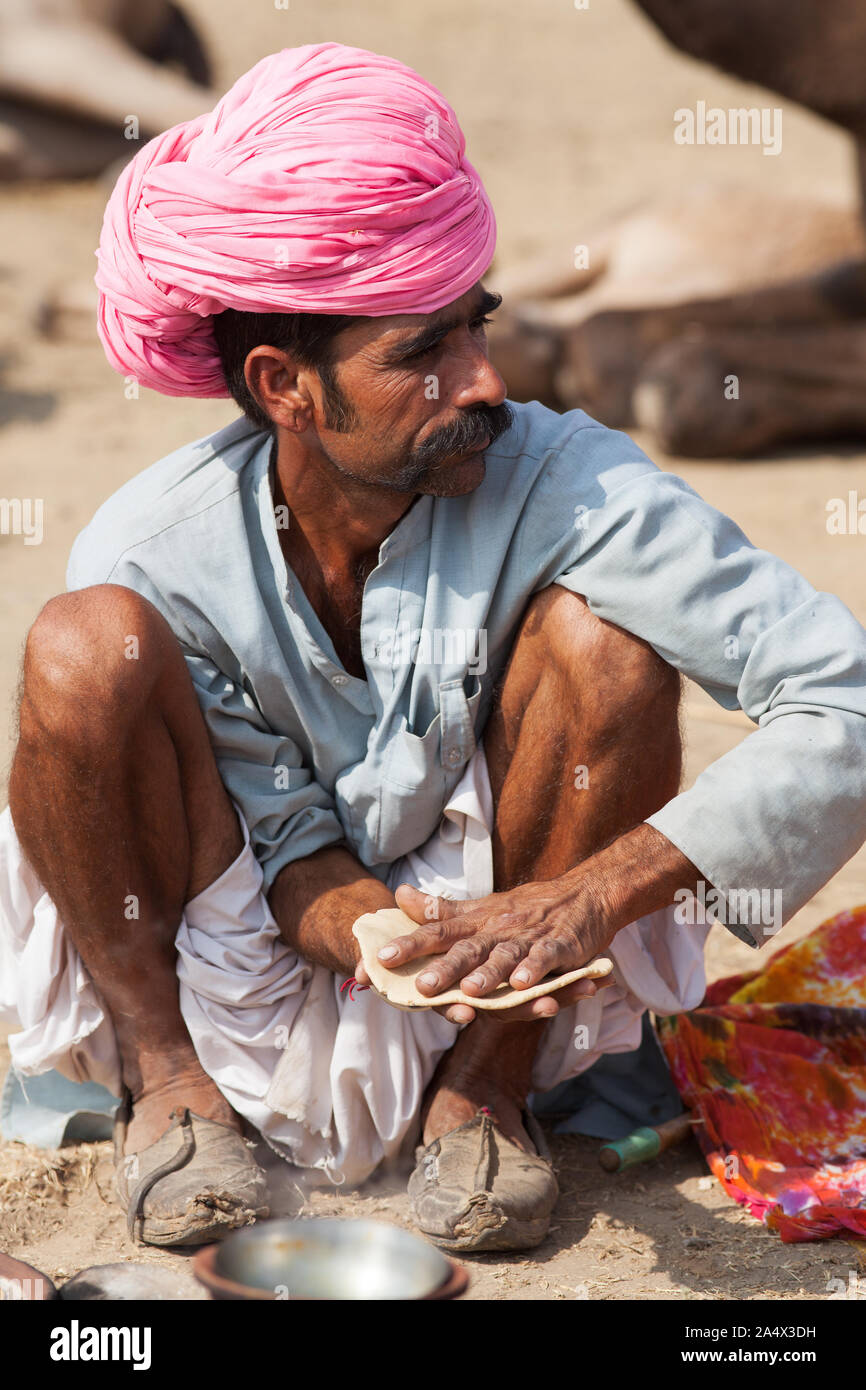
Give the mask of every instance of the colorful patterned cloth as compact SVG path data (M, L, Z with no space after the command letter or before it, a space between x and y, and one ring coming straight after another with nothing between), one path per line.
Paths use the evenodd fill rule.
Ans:
M711 1169L729 1194L788 1242L818 1239L838 1234L866 1238L866 906L842 913L822 924L811 935L775 953L763 970L715 982L708 989L701 1008L659 1020L659 1035L683 1101L700 1122L694 1129Z

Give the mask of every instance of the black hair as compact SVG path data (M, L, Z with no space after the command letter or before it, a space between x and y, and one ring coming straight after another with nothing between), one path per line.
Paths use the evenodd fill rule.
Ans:
M228 390L245 415L257 428L273 432L273 424L248 387L244 374L245 361L250 351L259 345L269 345L292 354L300 365L316 370L322 383L325 399L326 421L329 427L337 430L347 428L352 420L351 408L342 396L337 385L333 361L334 341L339 333L358 321L357 316L298 313L258 313L226 309L213 318L214 334Z

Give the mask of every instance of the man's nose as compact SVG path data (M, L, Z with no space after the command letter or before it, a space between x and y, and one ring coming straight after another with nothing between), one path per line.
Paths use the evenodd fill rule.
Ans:
M490 361L485 347L476 344L470 358L467 359L461 372L459 389L454 399L454 405L460 408L465 408L482 404L492 406L500 405L506 400L507 388L505 381Z

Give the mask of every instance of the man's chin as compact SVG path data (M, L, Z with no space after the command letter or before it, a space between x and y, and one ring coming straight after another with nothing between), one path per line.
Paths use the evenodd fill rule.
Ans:
M486 473L485 453L481 451L459 461L450 460L437 466L418 485L417 490L423 494L445 497L463 495L474 491L484 480Z

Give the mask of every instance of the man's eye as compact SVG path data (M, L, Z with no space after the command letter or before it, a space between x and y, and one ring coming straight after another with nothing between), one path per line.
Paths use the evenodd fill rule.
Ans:
M432 355L438 349L439 343L421 349L409 355L403 359L406 362L410 362L423 359Z
M421 360L433 355L441 345L441 339L435 343L408 355L401 360L407 363ZM486 315L470 321L469 325L472 331L476 332L484 328L494 320Z

